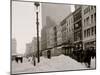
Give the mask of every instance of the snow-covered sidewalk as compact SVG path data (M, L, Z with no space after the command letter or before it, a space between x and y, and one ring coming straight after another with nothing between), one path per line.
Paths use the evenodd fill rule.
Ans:
M43 58L45 57L40 57L40 63L36 63L36 66L34 66L31 62L25 61L25 62L21 64L22 63L18 64L14 62L12 64L12 73L15 73L13 74L18 73L28 73L32 72L30 73L39 72L43 72L52 71L56 71L71 70L78 70L82 69L80 70L84 69L88 69L85 65L80 63L73 59L68 56L60 55L61 56L57 56L50 58L52 59Z

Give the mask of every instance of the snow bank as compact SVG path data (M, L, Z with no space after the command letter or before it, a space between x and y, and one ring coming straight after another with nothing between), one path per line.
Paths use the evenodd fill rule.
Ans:
M17 66L15 67L20 67L18 68L17 69L14 67L12 68L17 70L12 71L14 72L12 73L28 73L32 72L30 73L35 72L42 72L53 71L57 71L70 70L74 70L87 69L85 65L80 63L73 59L68 56L62 55L59 56L51 57L51 59L46 58L42 57L40 57L40 63L36 63L36 66L32 66L34 65L30 62L26 62L26 61L24 58L25 62L22 64L13 64Z

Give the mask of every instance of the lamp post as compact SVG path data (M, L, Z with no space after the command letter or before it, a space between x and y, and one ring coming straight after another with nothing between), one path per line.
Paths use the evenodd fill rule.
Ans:
M39 26L38 15L38 11L36 11L36 19L37 31L37 52L38 64L40 61L40 57L39 52L40 54L39 49ZM39 2L35 2L34 5L36 6L36 10L38 10L39 5L40 6Z

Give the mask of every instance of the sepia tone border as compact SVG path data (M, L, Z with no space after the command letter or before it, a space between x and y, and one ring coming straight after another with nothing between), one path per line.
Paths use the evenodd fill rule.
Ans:
M19 2L37 2L37 1L22 1L22 0L10 0L10 73L12 75L12 61L11 60L12 57L11 57L11 53L12 53L12 40L11 39L12 39L12 1L19 1ZM70 72L70 71L85 71L85 70L96 70L97 67L97 65L96 65L97 64L97 54L96 54L96 63L95 63L96 67L94 69L78 69L78 70L76 69L76 70L61 70L62 71L32 72L32 73L18 73L20 75L20 74L52 73L52 72ZM68 4L68 5L83 5L84 4L54 3L54 2L41 2L41 1L38 1L38 2L40 2L40 3L49 3L49 4L51 3L51 4ZM97 53L97 45L96 45L96 53ZM92 5L92 6L96 6L96 5ZM97 15L96 15L96 19L97 19ZM96 9L96 12L97 12L97 9ZM97 25L96 25L96 28L97 28ZM96 30L96 33L97 33L97 30ZM96 34L96 37L97 37L97 34ZM15 73L14 75L16 75ZM85 4L88 5L88 4ZM96 44L97 44L97 41ZM98 39L96 38L96 39ZM96 21L97 21L97 20Z

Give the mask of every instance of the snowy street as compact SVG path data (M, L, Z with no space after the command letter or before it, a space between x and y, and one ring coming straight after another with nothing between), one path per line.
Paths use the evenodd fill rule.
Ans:
M88 69L90 69L86 67L84 63L80 63L73 59L68 56L62 55L58 56L57 56L50 58L52 59L48 59L44 57L40 57L40 63L36 63L36 66L33 65L31 60L29 63L28 59L24 58L24 59L23 63L18 62L20 63L16 63L14 60L12 63L12 74L21 73L29 73L40 72L55 71L71 70L77 70ZM95 68L95 60L90 60L92 61L91 65L92 64L91 68Z

